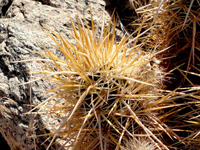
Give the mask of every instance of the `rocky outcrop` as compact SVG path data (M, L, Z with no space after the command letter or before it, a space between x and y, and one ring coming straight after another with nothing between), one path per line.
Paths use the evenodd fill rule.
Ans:
M89 4L91 4L92 10L94 15L94 19L96 22L100 21L104 12L104 6L105 4L103 0L66 0L0 0L0 77L0 131L6 141L12 150L20 150L45 149L49 143L48 141L42 144L46 139L46 137L35 137L38 135L48 133L50 129L46 129L45 118L38 115L25 114L31 109L31 105L40 103L48 97L40 94L48 90L52 85L46 81L40 80L29 83L34 79L31 71L42 69L42 65L34 60L41 57L32 51L45 52L40 43L40 42L48 48L62 57L51 45L52 41L44 31L41 26L45 26L54 31L56 30L60 32L70 40L71 28L71 23L69 18L69 14L75 23L77 14L78 13L84 16L89 23L90 21L90 11ZM54 145L51 149L57 149L58 145ZM108 13L105 17L109 18Z

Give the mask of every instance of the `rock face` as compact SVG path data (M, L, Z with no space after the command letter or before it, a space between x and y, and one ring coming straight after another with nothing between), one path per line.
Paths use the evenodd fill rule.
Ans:
M28 82L33 80L31 71L43 69L41 64L33 60L40 58L37 54L31 51L46 52L39 42L39 41L48 48L56 53L56 50L51 45L52 41L42 29L41 25L45 26L54 31L56 30L60 32L65 36L70 39L71 25L68 12L75 23L76 21L77 12L84 16L89 23L90 19L90 11L89 4L91 4L94 17L94 20L98 22L103 17L101 17L104 12L104 6L105 4L103 0L34 0L0 0L0 132L10 147L11 149L18 150L46 149L49 143L48 141L42 144L46 138L44 137L37 137L35 136L49 132L49 130L45 129L45 119L38 115L25 114L31 109L30 105L39 103L48 98L40 93L48 90L51 85L47 81L40 80L26 84ZM54 145L51 149L57 149L58 145ZM109 18L108 13L105 17Z

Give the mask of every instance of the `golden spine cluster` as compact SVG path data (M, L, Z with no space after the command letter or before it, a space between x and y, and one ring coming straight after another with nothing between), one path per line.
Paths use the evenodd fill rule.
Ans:
M126 7L133 11L139 16L124 27L130 34L129 38L125 36L119 41L116 40L115 31L115 24L109 23L106 28L103 23L101 31L97 37L98 29L95 27L91 13L91 31L88 24L78 19L77 31L72 19L73 37L77 44L72 44L62 35L46 29L47 33L56 44L56 48L63 54L64 59L59 58L44 46L47 52L38 54L51 59L43 65L46 70L37 72L48 75L46 79L57 83L57 87L49 91L57 94L36 107L39 108L38 114L43 111L47 114L56 116L55 118L60 121L54 131L48 135L53 138L48 148L52 145L54 140L58 135L63 143L63 147L78 150L89 150L94 149L99 150L124 150L153 150L158 149L162 150L177 149L196 149L200 146L199 125L199 80L199 53L200 47L199 34L200 9L198 0L154 0L142 2L130 0ZM123 20L122 16L116 19Z

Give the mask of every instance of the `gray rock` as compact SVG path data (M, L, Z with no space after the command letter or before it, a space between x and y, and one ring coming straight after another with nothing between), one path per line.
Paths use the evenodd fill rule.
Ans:
M11 149L28 150L37 149L46 149L50 141L45 142L42 146L41 143L45 141L45 137L35 137L38 135L50 132L49 129L45 129L45 119L38 115L34 116L26 113L31 110L30 104L37 104L46 99L48 97L40 94L50 89L51 83L41 80L27 84L23 84L34 79L32 76L31 71L36 70L41 70L42 68L41 64L34 61L26 62L19 62L17 61L31 60L39 58L39 56L31 51L45 52L41 45L38 41L39 41L48 48L62 57L51 45L52 41L42 29L41 25L46 26L55 32L55 29L60 32L69 39L71 39L70 34L72 29L70 20L68 14L69 13L75 23L78 9L81 15L85 16L86 20L90 21L90 11L89 4L91 3L94 16L95 22L99 22L104 11L104 0L33 0L0 0L0 131L7 142ZM52 149L58 149L59 145L53 145ZM108 13L105 17L109 18Z
M0 0L0 17L4 16L6 13L8 9L11 5L13 1L14 0Z

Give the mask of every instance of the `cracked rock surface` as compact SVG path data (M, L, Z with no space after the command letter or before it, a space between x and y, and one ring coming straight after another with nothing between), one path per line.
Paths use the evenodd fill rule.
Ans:
M52 85L46 81L39 80L30 84L24 84L32 80L33 80L31 71L36 70L41 70L42 66L34 61L31 61L38 58L39 56L31 51L45 52L41 45L38 41L39 41L49 49L60 55L51 45L52 41L42 29L41 25L45 26L54 31L56 30L62 33L66 37L70 40L71 24L68 14L69 13L75 23L76 21L77 12L78 12L85 17L87 21L90 21L90 12L89 3L91 5L95 22L100 21L104 12L104 6L105 4L103 0L0 0L0 131L3 137L11 149L16 150L28 150L39 149L44 150L48 146L49 141L42 145L40 144L47 139L44 137L35 137L38 135L48 133L50 129L45 129L45 118L39 116L34 116L26 113L31 109L29 104L37 104L48 98L40 93L48 90ZM60 144L52 146L51 149L58 149L59 145ZM31 60L24 62L20 62L18 61ZM110 17L105 13L106 18Z

